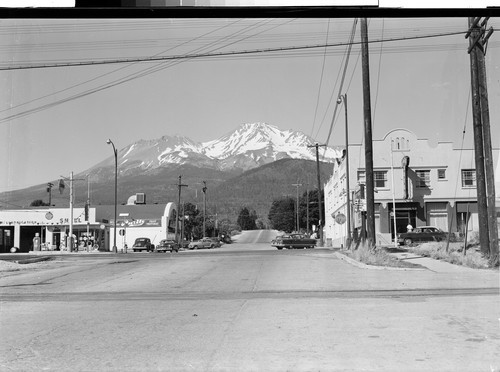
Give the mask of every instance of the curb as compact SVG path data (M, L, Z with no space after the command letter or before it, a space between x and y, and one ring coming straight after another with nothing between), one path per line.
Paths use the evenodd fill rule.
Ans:
M338 252L334 252L334 255L341 260L343 260L350 264L359 268L375 270L384 270L407 271L427 271L428 269L423 267L421 268L406 268L400 267L380 266L370 265L362 263L351 258L343 254Z
M28 264L40 262L41 262L53 259L51 258L53 257L49 257L45 256L47 257L41 257L31 258L14 261L12 262L15 262L19 264Z

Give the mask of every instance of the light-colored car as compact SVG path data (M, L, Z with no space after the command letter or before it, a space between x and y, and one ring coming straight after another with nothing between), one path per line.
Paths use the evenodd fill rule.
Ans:
M217 248L221 247L222 245L222 244L219 238L217 237L206 237L206 239L210 239L214 244L214 247Z
M190 242L188 246L189 249L201 249L205 248L210 249L215 247L215 243L209 238L203 238L197 241Z

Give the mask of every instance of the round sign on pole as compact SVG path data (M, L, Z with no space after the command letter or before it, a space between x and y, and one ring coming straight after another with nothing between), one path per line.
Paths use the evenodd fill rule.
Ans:
M119 231L119 235L122 236L126 235L125 234L125 229L120 229Z
M340 224L344 224L346 221L346 216L344 214L340 213L336 215L335 218L336 223Z

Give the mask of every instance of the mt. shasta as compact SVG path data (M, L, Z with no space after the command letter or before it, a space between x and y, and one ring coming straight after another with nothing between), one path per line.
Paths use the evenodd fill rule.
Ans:
M120 173L128 173L145 172L171 164L181 165L186 164L204 168L211 168L224 171L237 169L244 171L286 158L310 160L316 160L315 148L310 146L314 146L315 142L312 138L298 131L281 131L277 127L264 123L245 123L234 131L215 140L199 143L182 136L166 136L153 140L141 140L127 146L119 151L118 158ZM322 147L320 160L324 162L331 162L342 155L342 150L327 147L326 151ZM109 158L92 168L112 166L114 162L114 158Z

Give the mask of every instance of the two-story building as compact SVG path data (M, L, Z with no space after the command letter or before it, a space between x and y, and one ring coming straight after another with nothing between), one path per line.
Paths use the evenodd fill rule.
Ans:
M464 233L466 228L470 231L478 231L478 226L475 161L473 148L455 148L451 142L435 142L425 139L418 139L411 131L404 129L395 129L387 134L382 140L373 140L373 153L375 196L375 232L378 245L392 244L395 232L405 232L408 224L414 227L425 225L436 226L445 231ZM335 217L339 214L347 215L346 176L345 157L334 163L333 175L324 186L325 198L325 236L327 244L338 246L345 243L347 232L347 222L342 224L335 221ZM349 182L351 221L351 231L361 231L363 214L366 209L364 198L365 175L364 147L360 144L349 144ZM493 149L497 216L497 222L499 217L499 192L500 187L499 170L499 147Z

